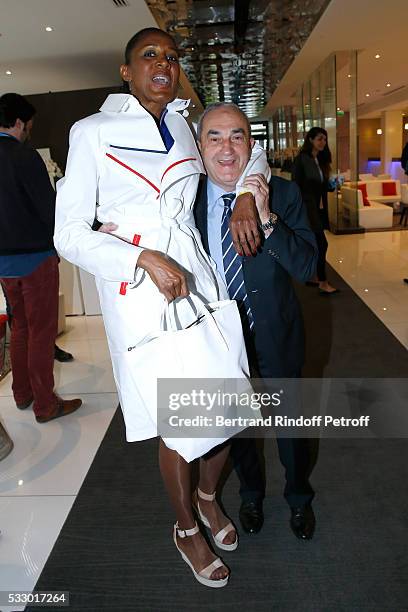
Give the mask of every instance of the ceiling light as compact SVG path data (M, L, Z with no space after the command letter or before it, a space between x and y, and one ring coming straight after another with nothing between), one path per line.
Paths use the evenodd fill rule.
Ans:
M52 32L53 30L54 29L50 26L46 26L45 29L47 32Z
M340 107L337 107L337 111L340 111L341 110Z
M365 96L368 97L371 95L368 93L366 93Z
M351 78L351 74L348 74L347 77L350 78Z
M380 54L377 53L375 56L375 59L379 59L380 58Z
M391 83L386 83L386 87L390 87L391 85Z
M10 70L6 70L6 75L12 75L12 72Z
M318 95L315 99L318 101L319 99L320 101L320 97Z
M376 132L379 136L380 135L382 134L382 129L380 128L378 128Z
M408 123L405 123L404 128L404 129L408 131Z

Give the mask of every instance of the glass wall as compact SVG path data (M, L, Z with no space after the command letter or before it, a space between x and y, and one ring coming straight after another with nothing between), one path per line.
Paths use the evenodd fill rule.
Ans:
M344 203L340 186L345 182L356 181L358 177L357 106L356 100L357 80L357 52L353 50L331 54L297 91L295 103L289 115L286 107L279 109L273 117L274 133L274 143L275 157L282 158L291 146L292 157L304 141L305 135L311 127L318 126L325 128L328 133L328 141L332 156L332 180L334 191L329 194L329 210L330 230L336 233L358 231L359 220L356 188L352 193L348 192Z

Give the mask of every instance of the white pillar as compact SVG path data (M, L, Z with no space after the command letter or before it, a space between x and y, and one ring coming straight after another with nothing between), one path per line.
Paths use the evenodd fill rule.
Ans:
M392 178L399 178L399 173L398 162L391 163L393 158L399 158L401 154L402 140L402 127L401 110L394 110L392 111L383 111L381 115L381 127L382 131L381 144L381 162L382 172L391 174Z

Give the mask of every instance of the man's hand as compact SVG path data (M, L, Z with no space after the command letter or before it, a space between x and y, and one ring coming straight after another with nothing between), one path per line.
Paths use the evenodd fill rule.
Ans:
M104 234L111 234L117 230L119 226L114 223L113 224L110 220L108 223L102 223L101 227L98 230L98 232L102 232Z
M261 223L266 223L269 219L270 214L269 199L269 186L263 174L254 174L248 176L244 181L243 186L249 189L254 196L256 205Z
M185 275L177 265L164 255L157 251L146 249L140 255L137 262L137 266L145 270L149 275L159 290L166 298L170 302L179 297L187 297L189 292Z
M254 197L251 193L246 193L238 196L231 217L229 226L234 247L238 255L244 255L249 256L257 254L257 250L261 244L261 236L259 228L259 218L257 208Z
M112 222L108 222L101 225L101 226L98 230L99 232L106 233L112 233L118 229L118 225Z

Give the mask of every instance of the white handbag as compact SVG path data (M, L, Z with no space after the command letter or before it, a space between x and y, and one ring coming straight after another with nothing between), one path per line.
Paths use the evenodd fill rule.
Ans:
M157 401L157 379L249 379L249 370L240 317L236 302L230 299L206 304L197 296L189 296L188 300L194 311L194 322L182 329L177 322L177 301L169 305L164 301L161 330L143 339L142 343L131 348L128 357L130 361L131 370L140 393L140 397L149 413L152 420L157 425L160 436L160 416L167 414L168 406L159 406L159 419ZM201 456L228 438L232 433L226 437L208 438L203 430L203 437L163 438L167 446L178 452L188 461Z

